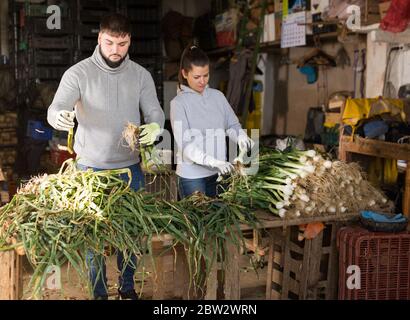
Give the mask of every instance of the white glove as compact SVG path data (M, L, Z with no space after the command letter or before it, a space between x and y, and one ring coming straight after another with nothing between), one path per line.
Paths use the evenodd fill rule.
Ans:
M239 147L240 151L247 151L253 148L254 144L253 140L249 138L246 134L242 134L238 136L237 143Z
M225 161L221 161L211 157L206 157L205 161L204 159L204 164L212 168L214 168L218 170L220 174L225 175L225 174L229 174L234 168L232 164L228 162Z
M74 127L75 110L71 112L66 110L62 110L58 112L56 119L56 124L55 128L58 130L64 131L68 131Z
M233 170L233 165L229 162L218 160L211 156L207 155L198 148L196 147L195 143L191 143L185 147L184 152L184 156L191 161L195 163L213 168L218 170L220 174L227 174Z

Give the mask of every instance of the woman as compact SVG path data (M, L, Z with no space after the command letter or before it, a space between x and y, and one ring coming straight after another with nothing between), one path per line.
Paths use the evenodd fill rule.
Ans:
M241 150L247 150L252 147L252 141L242 129L237 117L222 92L208 87L209 77L209 59L203 51L194 45L186 48L182 54L179 73L179 87L177 96L171 101L170 110L171 123L177 149L177 170L179 189L182 198L186 197L197 191L214 198L217 194L217 181L218 175L228 174L233 168L232 164L226 161L226 134L238 145Z

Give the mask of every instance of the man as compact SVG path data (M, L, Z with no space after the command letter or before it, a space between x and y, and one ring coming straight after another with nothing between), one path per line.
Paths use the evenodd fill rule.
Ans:
M118 14L113 14L104 18L101 22L98 43L92 56L74 65L64 73L53 101L48 110L47 119L51 126L58 130L68 131L74 127L74 117L76 117L78 124L75 136L74 150L77 155L78 167L83 170L90 168L96 171L109 169L130 168L132 175L131 187L136 190L143 186L144 181L139 162L138 154L121 144L122 132L128 122L131 122L142 128L140 143L148 145L154 143L164 124L165 118L157 97L154 82L149 72L139 65L129 59L128 52L131 42L130 25L126 17ZM108 299L107 290L104 258L96 256L91 250L87 254L86 260L95 299ZM136 261L135 256L127 266L123 269L124 257L120 252L117 258L118 267L121 272L119 279L119 294L122 299L137 299L134 287L134 277ZM141 126L140 107L146 124ZM123 180L129 180L125 175Z

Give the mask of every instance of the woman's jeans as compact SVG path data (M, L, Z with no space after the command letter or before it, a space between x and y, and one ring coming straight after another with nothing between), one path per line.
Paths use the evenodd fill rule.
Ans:
M191 179L180 177L178 177L178 184L180 196L182 198L188 197L195 192L198 191L204 194L209 197L216 197L218 193L218 185L217 181L218 175L213 175L213 176L202 178L195 179Z
M93 291L94 298L108 297L105 259L103 256L97 255L91 250L88 250L86 254L86 263L89 270L89 275ZM135 255L131 255L131 259L124 270L124 256L122 252L117 252L117 266L120 272L119 281L119 288L120 292L126 292L134 290L134 276L136 268L136 264L137 260ZM131 176L132 178L130 188L136 191L144 186L144 175L139 164L136 164L128 167L131 171ZM77 168L80 170L92 169L94 171L103 171L103 169L88 167L77 163ZM120 174L121 179L127 182L129 181L128 174Z

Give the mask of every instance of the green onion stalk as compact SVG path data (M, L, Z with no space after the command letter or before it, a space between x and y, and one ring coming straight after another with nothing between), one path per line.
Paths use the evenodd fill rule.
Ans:
M283 218L327 214L343 214L349 212L359 212L363 210L374 210L384 212L391 210L391 205L382 193L365 180L362 172L357 164L353 163L348 164L340 161L330 161L318 154L314 150L302 151L290 148L285 151L263 148L259 156L259 170L255 175L247 174L254 169L238 164L236 172L226 179L228 187L222 197L227 200L237 201L245 207L267 210Z
M121 174L131 174L128 169L101 171L97 172L76 170L75 160L68 159L57 174L40 176L32 179L22 187L8 204L0 209L0 251L18 249L26 255L34 271L27 289L32 291L32 298L40 298L47 275L47 271L50 266L60 267L68 262L79 275L82 282L88 286L90 296L92 292L85 263L85 256L88 250L103 257L107 255L107 248L114 248L125 255L124 267L131 262L131 254L138 256L149 255L153 261L152 238L167 233L173 237L173 246L180 244L184 246L187 254L192 285L196 290L201 289L215 260L224 256L223 240L231 241L239 246L243 241L240 229L241 224L256 225L256 219L244 207L229 201L221 202L217 199L209 199L201 195L194 195L179 202L169 202L161 199L161 194L148 194L143 190L136 192L130 189L129 184L120 179ZM211 243L217 249L215 253L209 250ZM200 267L203 262L206 267L204 271Z

